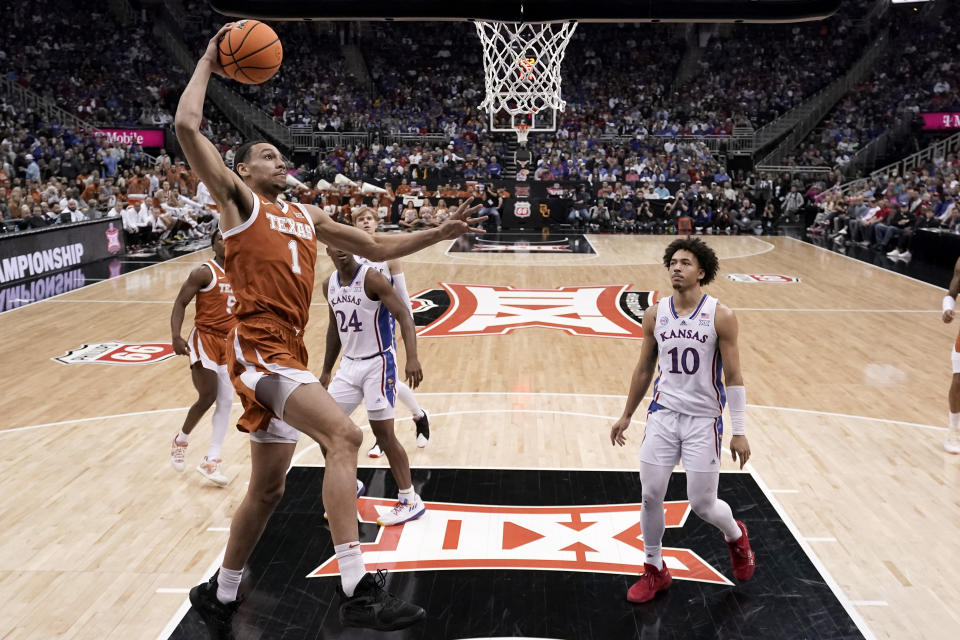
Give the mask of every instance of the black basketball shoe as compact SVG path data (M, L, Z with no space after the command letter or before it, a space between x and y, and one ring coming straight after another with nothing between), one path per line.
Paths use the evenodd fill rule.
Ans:
M425 617L425 611L420 607L402 600L384 590L385 572L381 569L376 575L368 573L361 579L352 597L347 597L339 586L337 588L341 601L339 612L340 623L345 627L360 627L383 631L399 630L411 626Z
M427 444L430 437L429 420L426 411L423 411L423 414L420 418L414 419L415 427L416 425L417 443L418 448L424 448Z
M217 579L218 573L215 573L208 581L192 588L189 593L189 599L193 607L204 622L213 640L234 640L231 621L240 603L239 599L229 604L224 604L217 599L217 590L218 586Z

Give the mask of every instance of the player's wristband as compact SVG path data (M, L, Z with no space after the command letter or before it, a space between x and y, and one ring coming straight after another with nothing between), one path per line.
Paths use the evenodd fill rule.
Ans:
M728 405L730 410L732 433L734 435L745 435L745 408L746 404L745 399L745 388L741 385L736 386L728 386L726 392Z
M942 308L943 312L955 310L956 302L954 297L949 295L944 296L942 303Z

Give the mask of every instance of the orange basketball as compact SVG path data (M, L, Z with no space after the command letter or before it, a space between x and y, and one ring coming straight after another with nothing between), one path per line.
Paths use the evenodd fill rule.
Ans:
M257 20L240 20L219 41L219 61L228 77L246 84L260 84L267 81L279 70L283 55L282 45L275 31L269 26Z

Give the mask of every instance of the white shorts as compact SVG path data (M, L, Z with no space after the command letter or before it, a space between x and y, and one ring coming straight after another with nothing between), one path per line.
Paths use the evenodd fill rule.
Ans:
M960 373L960 353L953 349L951 356L952 366L952 373L956 374Z
M255 442L267 444L296 444L300 436L300 432L292 426L285 422L273 416L269 422L266 429L262 428L249 434L251 440Z
M394 417L396 375L397 371L395 354L391 349L377 356L362 360L354 360L343 356L340 367L328 387L328 392L344 412L349 415L363 402L367 410L369 420L386 420Z
M639 455L641 462L662 466L673 467L682 459L685 470L697 472L719 472L720 464L722 433L722 420L721 416L713 417L691 416L677 413L667 409L660 409L648 414L644 436Z

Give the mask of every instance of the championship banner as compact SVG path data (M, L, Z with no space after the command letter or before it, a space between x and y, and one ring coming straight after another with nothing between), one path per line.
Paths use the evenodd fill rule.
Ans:
M79 223L53 226L37 230L0 237L0 285L41 276L79 265L95 262L124 252L124 237L121 220L117 217Z

